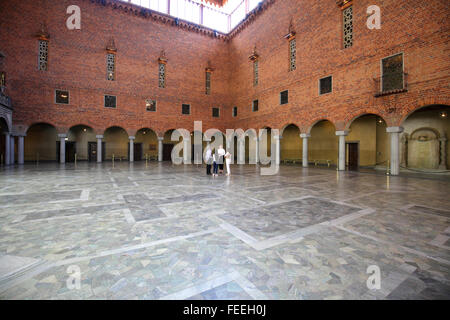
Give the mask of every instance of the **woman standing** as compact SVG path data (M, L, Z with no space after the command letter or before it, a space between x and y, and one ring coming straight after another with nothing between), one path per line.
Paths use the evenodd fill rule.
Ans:
M225 157L226 166L227 170L227 174L225 175L229 176L231 174L230 170L231 158L231 154L228 152L227 151L224 157Z
M213 161L213 177L217 176L218 174L218 169L217 158L218 158L216 154L217 153L213 153L212 155Z

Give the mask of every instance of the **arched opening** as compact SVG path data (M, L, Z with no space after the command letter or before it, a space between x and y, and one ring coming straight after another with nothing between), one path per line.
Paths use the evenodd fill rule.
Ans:
M52 125L45 123L38 123L34 124L28 128L24 141L24 161L57 161L59 158L59 154L57 154L57 145L59 142L56 128Z
M152 160L157 161L158 157L158 143L157 136L156 132L148 128L143 128L138 130L135 136L134 147L134 161L140 161L144 159Z
M386 122L380 116L373 114L364 114L354 119L349 126L349 132L345 139L346 143L346 165L349 170L356 170L360 167L374 167L378 165L385 167L389 156L389 137L386 131Z
M285 163L301 163L302 153L302 142L300 136L300 130L295 124L291 124L286 126L282 133L282 138L280 142L281 144L280 149L281 147L281 161Z
M6 148L6 133L10 132L9 131L8 125L6 121L3 117L0 117L0 163L2 166L5 162Z
M105 146L105 160L112 160L113 156L115 160L119 160L120 161L128 159L128 155L129 137L126 131L120 127L114 126L105 130L104 136Z
M402 125L405 131L401 134L400 145L400 157L401 167L408 168L435 170L447 170L450 166L450 152L447 141L450 134L450 107L445 105L431 105L416 110L407 117Z
M75 154L78 161L96 161L96 149L91 146L96 143L96 135L92 128L88 126L84 125L76 125L69 129L65 148L66 152L66 162L73 162L75 159Z
M182 137L180 137L178 141L172 141L172 133L176 130L174 129L170 129L164 133L163 146L163 161L171 161L172 159L171 154L173 149L175 145L182 141ZM180 149L179 157L183 157L182 151Z
M338 161L338 138L336 135L336 131L335 127L333 123L327 120L321 120L315 124L311 129L310 133L311 135L309 143L308 152L308 159L316 165L324 165L326 166L337 165Z
M204 136L203 132L199 131L193 131L195 132L191 132L191 156L192 163L196 164L198 163L202 163L203 159L203 150L205 150L208 141L204 141ZM195 141L195 136L199 137L199 141ZM198 144L197 148L194 147Z

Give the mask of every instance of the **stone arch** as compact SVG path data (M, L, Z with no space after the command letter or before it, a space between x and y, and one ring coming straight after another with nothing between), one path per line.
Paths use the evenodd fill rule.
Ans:
M34 123L27 127L26 131L26 135L24 139L24 161L58 161L57 148L57 143L59 143L58 136L58 132L56 127L52 124L45 122L38 122Z

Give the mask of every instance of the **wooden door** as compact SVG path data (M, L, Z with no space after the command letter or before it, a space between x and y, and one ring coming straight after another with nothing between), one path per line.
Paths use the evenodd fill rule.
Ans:
M348 147L348 169L351 170L357 170L358 168L358 162L359 157L358 152L358 143L347 143Z

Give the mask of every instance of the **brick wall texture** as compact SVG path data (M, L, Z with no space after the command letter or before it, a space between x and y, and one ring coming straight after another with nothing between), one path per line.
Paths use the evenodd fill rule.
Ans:
M97 1L85 0L11 0L1 1L0 22L0 47L5 57L0 61L0 70L6 72L6 93L13 100L15 132L26 131L32 124L43 122L54 125L61 134L74 125L83 124L92 127L97 134L101 134L110 126L120 126L133 136L140 128L152 128L160 137L168 130L178 128L193 130L194 119L203 121L203 129L256 128L268 127L281 129L289 124L296 124L304 134L319 120L328 119L338 131L348 128L352 120L363 114L373 113L382 117L389 126L399 126L409 114L421 107L433 104L450 105L449 74L449 23L450 7L447 0L353 0L353 46L344 50L342 43L342 13L335 0L273 0L241 29L226 40L156 20L132 10L133 6L112 0ZM380 78L380 59L398 53L404 54L404 70L407 74L407 92L377 97L374 78ZM38 71L38 32L44 22L50 35L48 71ZM116 81L106 81L106 45L112 36L116 45ZM289 43L285 38L291 22L296 33L297 53L297 69L289 72ZM67 9L71 4L81 7L81 30L67 30ZM381 29L368 30L366 9L370 4L381 7ZM158 59L163 49L168 60L165 88L158 88ZM320 96L318 92L318 79L329 75L333 76L333 93ZM255 46L259 57L259 84L253 87L253 67L249 58ZM54 104L54 89L70 90L70 105ZM205 70L209 62L213 70L211 95L205 95ZM117 109L108 109L103 106L103 94L117 95ZM157 99L157 111L148 113L145 109L145 99ZM280 105L278 93L289 89L289 104ZM181 115L181 103L191 104L191 115ZM259 99L259 111L252 112L251 104L254 99ZM212 118L212 107L220 107L220 118ZM232 117L232 106L238 106L238 117Z

